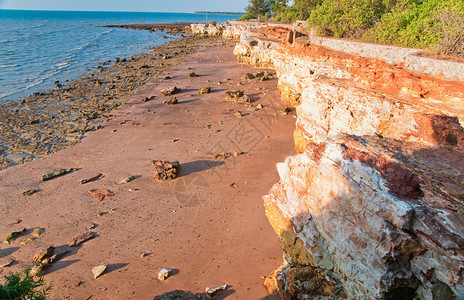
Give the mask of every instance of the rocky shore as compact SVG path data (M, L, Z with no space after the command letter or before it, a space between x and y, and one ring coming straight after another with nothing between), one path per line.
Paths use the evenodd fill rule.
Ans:
M20 122L14 111L34 101L28 100L6 110L11 112L9 120L20 125L37 117L38 108L44 108L44 118L27 125L32 130L36 125L53 138L42 143L57 152L0 171L0 236L5 243L0 244L0 277L28 269L44 274L45 283L53 285L50 297L64 299L167 299L207 297L218 293L218 299L273 299L263 285L264 279L281 260L282 255L279 244L265 215L261 197L278 179L273 163L283 160L293 148L290 134L296 120L290 111L285 109L276 90L277 82L274 71L238 64L233 54L234 42L202 37L179 39L145 56L103 66L74 89L89 99L65 97L67 88L74 87L72 82L44 95L36 95L39 99L30 110L31 117ZM101 129L87 132L83 129L68 148L62 142L76 128L67 124L59 114L82 120L81 129L101 125ZM118 81L120 94L111 89L111 80ZM111 111L110 103L121 105ZM46 97L55 99L48 103Z
M190 53L195 45L215 38L208 37L194 37L182 35L181 38L159 46L147 53L132 56L128 58L116 58L111 61L107 61L96 67L94 72L83 75L77 79L64 82L56 82L56 88L48 91L35 93L21 100L8 102L0 105L0 169L41 157L65 148L80 141L87 132L96 130L104 126L106 121L111 118L111 111L126 101L129 95L134 93L165 70L183 61L186 55ZM164 30L177 33L185 33L185 24L158 24L150 25L117 26L127 28L157 30Z
M161 31L183 34L187 33L191 33L191 24L189 23L169 23L167 24L138 24L116 25L108 25L103 27L114 28L121 28L137 30Z

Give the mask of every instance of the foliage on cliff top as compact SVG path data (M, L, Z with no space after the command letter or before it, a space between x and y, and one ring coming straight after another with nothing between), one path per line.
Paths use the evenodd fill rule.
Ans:
M406 47L433 49L445 54L463 55L464 49L464 1L460 0L326 0L313 11L308 19L309 25L317 28L319 33L323 35L346 38L355 38L363 41L390 44Z
M272 14L275 22L292 23L298 19L307 19L309 26L316 27L320 35L342 38L353 38L368 42L396 45L400 46L435 50L439 53L464 57L464 0L294 0L292 5L289 0L250 0L247 9L247 14L243 16L243 19L257 18L263 20Z

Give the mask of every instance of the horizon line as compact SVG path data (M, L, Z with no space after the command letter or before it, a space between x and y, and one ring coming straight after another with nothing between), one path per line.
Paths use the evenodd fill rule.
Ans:
M114 10L116 11L96 10L76 10L54 9L28 9L8 8L0 8L0 10L8 10L29 11L46 11L67 12L114 12L141 13L176 13L197 14L202 14L209 13L209 11L203 11L203 10L191 12L169 11L122 11ZM215 13L238 14L244 14L243 12L229 11L231 12L225 11L220 11L222 12L215 11L211 11L211 13Z

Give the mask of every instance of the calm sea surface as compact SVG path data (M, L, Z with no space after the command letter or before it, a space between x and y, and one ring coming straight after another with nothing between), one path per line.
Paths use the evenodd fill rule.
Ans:
M41 91L54 87L54 82L58 80L63 82L67 79L73 79L86 72L92 71L98 64L117 56L123 58L146 50L167 41L163 36L176 37L159 31L150 33L149 31L112 28L100 28L95 26L115 24L142 24L188 22L206 22L206 16L202 14L168 13L99 12L36 11L0 10L0 102L20 99L34 92ZM220 23L241 17L235 15L209 15L208 20L215 20Z

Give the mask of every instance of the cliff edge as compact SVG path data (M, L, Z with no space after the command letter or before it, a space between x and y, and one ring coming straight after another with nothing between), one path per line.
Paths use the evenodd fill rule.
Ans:
M280 179L264 198L266 214L281 242L284 255L284 263L264 281L269 292L285 299L445 299L464 298L463 272L464 264L464 130L460 123L464 117L464 64L427 58L417 54L418 50L315 37L298 24L291 26L230 23L224 25L215 33L239 40L234 52L239 62L275 69L279 79L278 87L283 101L296 109L297 116L294 134L296 154L277 164Z

